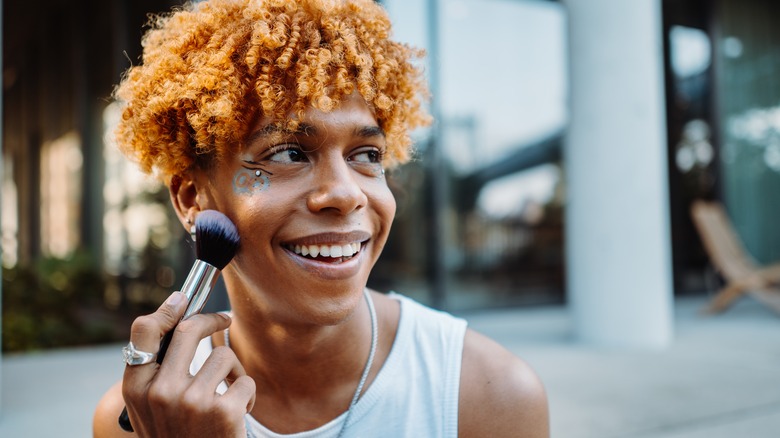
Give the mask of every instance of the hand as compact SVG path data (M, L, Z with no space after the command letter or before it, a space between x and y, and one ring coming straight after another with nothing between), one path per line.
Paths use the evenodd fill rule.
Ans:
M231 321L226 314L199 314L177 324L186 309L187 301L181 292L174 292L156 312L137 318L132 325L131 340L137 349L150 352L158 352L160 341L165 333L176 328L162 364L153 363L126 367L122 387L122 392L133 427L138 436L160 437L177 436L205 436L246 437L244 415L252 409L255 401L255 383L247 374L232 350L226 347L216 347L195 377L189 374L189 368L199 341L203 338L228 327ZM229 384L227 391L221 395L216 393L217 386L224 380Z

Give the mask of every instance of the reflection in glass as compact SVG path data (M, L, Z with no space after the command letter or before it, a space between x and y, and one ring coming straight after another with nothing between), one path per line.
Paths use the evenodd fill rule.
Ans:
M122 156L112 138L111 134L120 114L117 103L111 103L104 112L105 147L103 151L106 177L103 190L103 196L105 208L103 217L104 237L104 269L111 279L106 289L105 301L114 308L126 305L150 305L161 302L169 293L172 286L182 281L176 279L180 263L180 248L174 244L174 230L182 231L172 218L173 214L169 205L167 189L161 182L151 176L143 174L135 165Z
M717 0L717 9L720 14L718 33L714 39L718 44L714 53L719 57L716 88L719 98L719 109L722 122L719 133L722 139L723 155L722 159L723 199L736 228L749 252L762 264L780 260L780 230L777 226L777 219L780 214L780 205L777 201L777 194L780 190L780 145L780 89L777 78L780 67L780 52L776 49L780 43L780 33L775 30L776 17L780 14L780 4L776 2L758 2L754 0Z
M560 160L561 137L566 121L565 10L560 3L501 0L438 0L437 38L423 38L423 41L438 41L438 47L428 49L438 77L433 78L437 102L437 139L423 138L418 144L420 159L393 174L400 208L386 249L372 276L373 285L381 289L394 289L436 306L438 297L432 297L443 271L444 307L454 311L491 307L556 302L563 300L563 235L562 230L563 182ZM400 35L420 36L408 18L414 12L427 12L420 4L401 0L384 0L391 14L401 14L405 20L398 20ZM430 143L439 149L442 159L440 164L425 161ZM441 247L440 256L432 257L427 244L436 241ZM434 239L427 235L432 217L437 217L433 231L440 234Z
M43 143L41 151L41 248L44 255L59 258L65 258L74 252L80 241L79 224L80 220L81 186L81 177L83 162L80 137L76 132L70 132L51 142Z

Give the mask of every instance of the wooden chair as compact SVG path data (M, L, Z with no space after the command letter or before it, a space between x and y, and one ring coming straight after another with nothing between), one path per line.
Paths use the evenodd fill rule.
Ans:
M691 207L691 213L694 224L699 234L705 250L713 266L723 278L726 284L710 301L705 311L709 313L719 313L725 310L744 294L749 295L780 314L780 262L762 266L755 261L745 248L722 204L716 201L695 200Z

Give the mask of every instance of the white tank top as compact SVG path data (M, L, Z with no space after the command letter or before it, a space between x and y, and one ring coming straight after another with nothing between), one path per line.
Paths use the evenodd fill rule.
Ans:
M355 405L344 437L385 437L389 438L410 437L458 437L458 405L461 363L466 321L446 313L426 307L403 295L390 293L390 297L400 301L400 319L396 336L390 353L377 376ZM293 434L278 434L265 427L250 415L245 415L248 437L267 438L336 438L346 416L346 412L331 421L315 429ZM212 350L211 339L207 337L201 341L190 368L193 375L197 372ZM224 391L224 386L218 391Z

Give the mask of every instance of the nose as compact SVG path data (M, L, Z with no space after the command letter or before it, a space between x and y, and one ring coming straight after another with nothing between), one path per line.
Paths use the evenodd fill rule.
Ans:
M307 196L307 205L310 211L317 213L330 211L344 215L348 214L365 206L367 202L367 197L358 181L359 177L342 158L338 157L318 164L314 173L312 187Z

